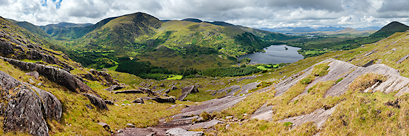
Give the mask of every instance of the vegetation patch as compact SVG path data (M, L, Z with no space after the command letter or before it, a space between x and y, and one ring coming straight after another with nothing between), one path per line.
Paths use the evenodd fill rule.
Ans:
M169 80L181 80L183 77L183 75L171 75L166 79Z

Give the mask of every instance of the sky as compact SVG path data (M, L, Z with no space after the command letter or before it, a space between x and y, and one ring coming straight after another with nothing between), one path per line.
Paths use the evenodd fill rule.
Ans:
M197 18L206 21L223 21L234 24L257 28L298 27L340 26L345 27L360 28L374 26L383 26L393 21L398 21L408 25L409 23L409 0L0 0L0 16L19 21L26 21L38 25L54 24L60 22L83 23L96 23L105 18L119 16L139 12L143 12L154 16L162 20L178 20L186 18Z

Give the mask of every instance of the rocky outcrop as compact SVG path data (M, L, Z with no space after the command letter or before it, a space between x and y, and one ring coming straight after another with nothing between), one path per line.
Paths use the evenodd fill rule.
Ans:
M167 130L166 133L167 136L204 136L204 133L202 132L188 131L184 129L180 128L174 128Z
M409 54L407 55L406 55L397 61L396 64L399 64L406 60L408 57L409 59Z
M178 100L182 101L186 98L188 94L192 93L196 93L200 91L194 86L190 86L188 87L182 88L182 94L183 95L179 96Z
M137 103L144 104L144 102L142 98L138 98L133 101L131 102L133 103Z
M143 91L139 90L125 90L123 91L114 91L114 94L125 93L145 93Z
M266 103L263 105L254 112L250 118L251 119L255 119L262 120L271 121L272 119L273 113L273 109L272 111L273 106L272 105L268 106L267 107L267 103Z
M3 122L4 126L3 128L5 132L16 131L22 131L27 132L33 135L43 136L48 134L48 128L42 112L42 103L40 97L36 95L36 93L29 89L25 86L20 86L22 87L15 88L13 91L17 92L16 96L9 101L4 117L5 117Z
M142 99L147 100L153 100L159 103L175 103L176 99L173 97L167 97L163 98L159 97L145 97Z
M96 95L88 94L82 94L87 97L93 105L102 110L109 110L105 102L105 101L100 98L95 96Z
M42 106L43 104L45 118L51 120L53 119L59 121L61 120L62 112L62 105L60 101L52 94L51 93L40 89L34 86L31 86L37 93L40 97L42 101Z
M2 90L9 90L18 86L21 84L20 82L6 73L5 73L2 71L0 71L0 85L2 88ZM7 91L3 91L7 96L9 92Z
M87 92L92 91L90 87L78 79L73 75L66 71L53 67L40 64L33 63L20 61L18 60L1 57L0 58L5 61L10 62L9 63L18 67L23 70L28 71L36 71L41 75L45 77L51 81L56 82L56 83L65 87L69 90L75 92L79 92L77 91L83 92Z
M112 78L109 74L103 71L99 71L92 69L90 69L90 73L86 74L84 74L80 75L84 78L89 79L87 80L98 81L103 82L103 85L109 86L110 85L118 85L119 87L119 83Z
M146 94L148 94L148 96L157 96L157 94L154 94L156 93L151 90L152 89L146 88L139 88L140 90Z
M337 106L335 106L330 109L326 110L321 108L309 114L299 116L295 117L293 117L281 120L278 122L289 122L293 123L293 127L299 126L303 124L311 121L314 122L318 129L319 129L324 125L326 121L332 114L335 110Z
M105 90L110 91L116 90L124 88L124 87L117 85L114 85L110 86L110 87L105 89Z
M3 123L5 132L16 131L22 131L27 132L33 135L48 135L48 128L45 120L55 120L60 121L62 114L62 104L54 95L49 92L40 89L36 87L26 83L23 84L14 78L4 72L0 71L0 83L3 96L3 100L8 101L7 107L4 111L4 119ZM1 105L1 110L5 106L2 102ZM11 89L13 93L9 94Z

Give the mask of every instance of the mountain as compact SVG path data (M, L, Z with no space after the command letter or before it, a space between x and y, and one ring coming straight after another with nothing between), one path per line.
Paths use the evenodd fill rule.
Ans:
M197 69L204 69L210 67L229 66L236 63L236 57L249 53L260 51L264 48L283 39L290 38L291 36L259 30L231 24L219 21L209 22L204 22L198 19L189 18L182 21L173 20L169 21L162 21L155 17L144 13L139 12L137 13L109 18L103 20L94 25L74 27L74 24L60 23L62 24L42 26L41 28L47 32L53 38L52 42L60 46L67 49L66 53L75 60L81 62L84 66L98 68L107 68L117 66L121 63L120 57L136 58L132 61L144 62L149 61L149 65L153 65L176 71L192 68Z
M315 27L317 28L311 27L287 27L271 28L259 28L266 31L274 32L287 33L294 33L307 32L324 31L338 31L346 28L344 27L337 27L331 26L328 26L324 27Z
M390 23L383 27L379 30L373 34L371 35L376 36L389 35L387 36L394 34L396 32L403 32L409 29L409 26L406 25L396 21L394 21Z
M98 23L93 25L91 24L82 24L66 23L52 24L44 26L38 26L42 29L53 38L57 40L67 40L76 39L82 37L86 34L94 30L95 29L100 27L106 24L107 23L111 20L116 18L117 17L113 17L111 18L107 18L98 22Z
M204 22L202 20L194 18L187 18L185 19L180 20L183 21L187 21L197 23L199 23Z

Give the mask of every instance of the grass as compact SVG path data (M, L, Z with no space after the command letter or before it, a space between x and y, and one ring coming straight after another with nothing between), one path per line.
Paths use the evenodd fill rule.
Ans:
M257 66L258 69L263 70L271 70L269 68L265 68L264 66Z
M170 75L170 77L166 79L169 80L180 80L184 77L181 75Z
M246 98L242 101L238 103L234 106L218 113L215 113L217 117L221 118L225 118L227 116L234 116L238 118L238 119L247 118L250 116L244 116L244 114L250 115L254 112L260 107L268 101L266 100L273 98L275 93L276 92L272 90L274 89L270 89L269 91L263 92L258 92L251 95Z

